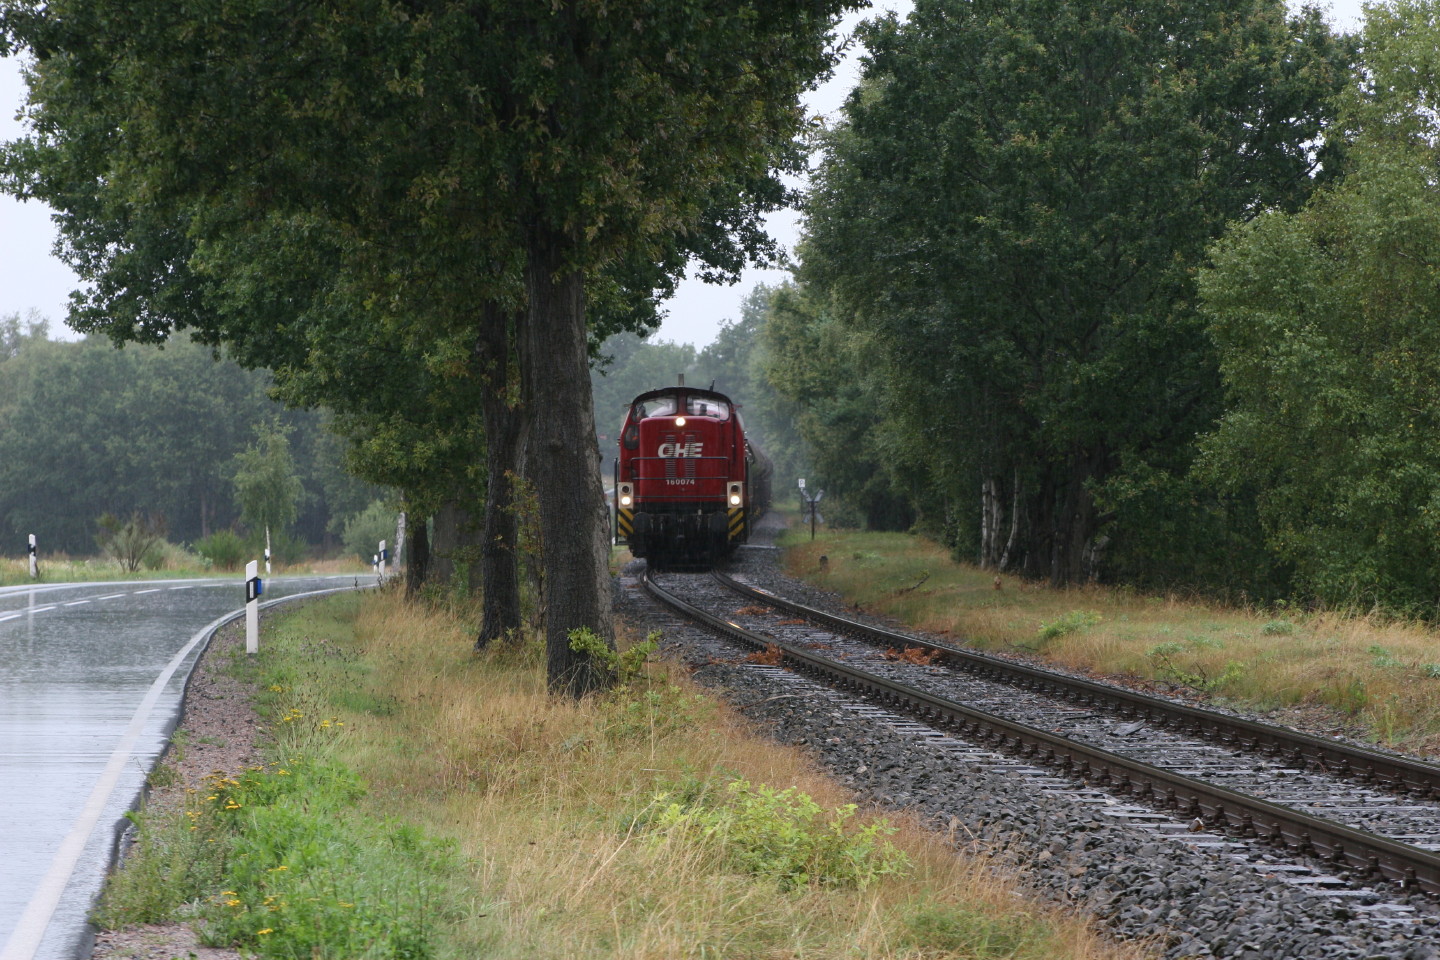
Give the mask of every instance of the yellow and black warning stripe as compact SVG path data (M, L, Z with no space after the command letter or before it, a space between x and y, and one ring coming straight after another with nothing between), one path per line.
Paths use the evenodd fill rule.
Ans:
M729 539L733 540L738 539L743 537L745 533L745 511L743 507L731 507L729 511L728 521Z
M623 542L629 542L633 531L633 519L634 513L632 508L619 507L616 513L617 540Z

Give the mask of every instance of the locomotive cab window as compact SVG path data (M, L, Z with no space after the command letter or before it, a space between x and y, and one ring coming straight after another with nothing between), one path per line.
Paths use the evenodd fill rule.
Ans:
M688 398L687 407L687 415L705 417L721 420L726 420L729 416L729 405L712 397L692 397Z
M633 404L630 420L634 422L650 418L680 416L701 417L723 421L730 420L732 405L715 395L667 394L638 401Z
M662 396L642 402L637 402L634 407L633 419L637 420L654 417L669 416L675 414L677 407L676 396Z

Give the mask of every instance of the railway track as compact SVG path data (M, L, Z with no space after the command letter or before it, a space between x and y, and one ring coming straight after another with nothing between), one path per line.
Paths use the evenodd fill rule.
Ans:
M674 611L752 649L766 651L766 659L860 697L884 711L903 714L946 735L989 746L1124 798L1237 836L1258 839L1369 881L1381 881L1440 897L1440 767L1028 667L860 623L800 605L722 576L676 578L686 595L683 599L646 575L645 590ZM736 597L749 603L737 612Z

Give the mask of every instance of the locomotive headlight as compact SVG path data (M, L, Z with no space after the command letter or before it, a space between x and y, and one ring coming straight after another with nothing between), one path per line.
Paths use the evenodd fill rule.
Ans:
M623 506L630 506L632 502L632 497L628 494L622 494L620 498L620 504Z
M623 507L628 507L632 505L633 501L633 488L631 484L627 483L621 483L618 489L618 503Z
M675 419L675 424L677 427L681 427L685 426L686 422L686 418L682 416Z
M739 506L741 502L741 496L737 493L731 493L729 499L730 504L733 506Z

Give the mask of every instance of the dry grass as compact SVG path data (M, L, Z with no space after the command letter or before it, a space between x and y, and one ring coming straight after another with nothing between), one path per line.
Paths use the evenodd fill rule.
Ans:
M407 604L389 592L370 598L337 600L334 639L307 643L314 665L296 668L290 700L325 696L346 730L334 749L368 781L378 811L456 840L475 865L472 898L443 955L542 958L804 957L809 958L1116 958L1145 956L1142 950L1104 944L1083 923L1027 901L982 862L959 857L946 840L905 819L891 840L914 861L912 876L880 878L862 889L809 885L794 890L724 869L706 846L644 828L643 814L659 793L687 784L713 789L733 778L806 792L827 809L849 802L849 796L798 752L755 738L738 717L662 666L650 665L649 683L622 695L572 702L547 696L536 649L499 650L478 658L471 653L471 634L457 618Z
M943 548L916 535L826 531L812 543L807 537L792 536L787 561L789 572L841 593L848 602L931 632L951 635L977 647L1033 653L1062 666L1101 675L1124 675L1226 698L1256 709L1288 709L1329 712L1331 724L1359 730L1377 742L1424 753L1440 752L1440 647L1434 627L1343 613L1228 608L1188 598L1142 595L1122 589L1087 587L1057 590L952 561Z

